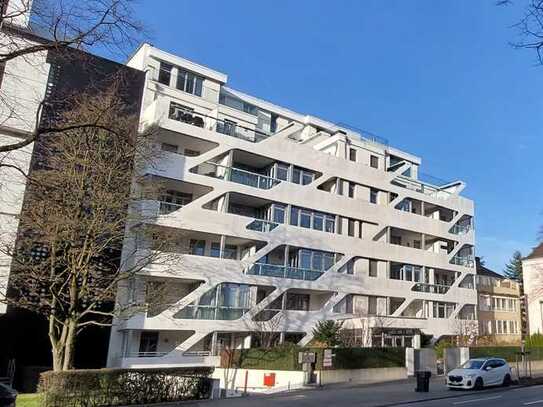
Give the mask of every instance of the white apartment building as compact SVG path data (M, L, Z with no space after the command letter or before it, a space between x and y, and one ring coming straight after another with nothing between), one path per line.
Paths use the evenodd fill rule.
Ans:
M530 335L537 334L543 334L543 242L536 247L532 251L529 255L522 260L523 276L525 299L525 304L527 313L528 327L528 331Z
M178 245L166 262L150 266L119 290L120 301L151 302L157 285L166 290L167 301L115 323L110 337L109 366L168 366L215 363L220 349L259 346L263 329L278 332L278 340L306 345L312 338L312 329L318 321L328 319L344 320L353 329L366 322L372 331L367 345L409 346L415 334L438 336L455 334L460 321L474 319L478 295L474 287L474 259L473 202L459 195L466 186L461 181L441 184L424 181L419 170L421 159L392 147L373 135L286 109L227 87L227 75L144 44L135 53L127 65L147 72L141 118L141 127L158 126L157 143L163 153L158 163L145 170L149 180L167 185L167 192L147 202L145 209L157 215L147 222L153 228L168 230L178 235ZM140 250L153 250L149 241Z

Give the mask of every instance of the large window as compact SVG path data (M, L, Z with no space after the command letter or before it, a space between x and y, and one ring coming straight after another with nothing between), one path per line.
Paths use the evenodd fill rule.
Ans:
M455 304L451 303L441 302L433 302L433 317L436 318L449 318L452 314L453 313L455 308Z
M333 215L292 206L290 213L290 224L294 226L298 226L306 228L310 228L331 233L335 233L335 216Z
M310 296L309 294L287 293L286 306L286 310L292 310L307 311L309 310Z
M369 262L369 276L372 277L377 277L378 273L378 261L376 260L370 259Z
M197 255L204 256L205 254L205 240L197 240L191 239L190 242L189 252L193 255Z
M289 261L291 266L311 270L321 271L323 272L331 268L335 263L336 254L335 253L306 249L300 249L290 254L290 259Z
M185 92L199 96L201 96L202 92L203 78L185 70L179 68L178 71L176 85L177 89L181 90Z
M313 180L314 178L314 173L308 170L304 170L304 169L298 167L294 167L293 169L292 180L293 183L304 185L310 184Z
M286 207L285 205L274 203L273 206L273 216L272 220L273 222L282 224L285 223Z
M158 82L165 85L170 86L171 76L171 71L173 67L173 65L162 62L161 61L160 65L158 77Z

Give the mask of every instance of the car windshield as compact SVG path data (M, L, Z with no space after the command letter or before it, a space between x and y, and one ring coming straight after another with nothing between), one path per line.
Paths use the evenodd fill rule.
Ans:
M468 360L468 361L464 363L461 367L465 369L480 369L484 363L484 361L482 360Z

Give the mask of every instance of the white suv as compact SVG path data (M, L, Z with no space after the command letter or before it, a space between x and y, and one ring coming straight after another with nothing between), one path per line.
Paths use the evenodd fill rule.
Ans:
M449 372L447 376L447 385L449 388L480 389L486 386L502 385L507 386L511 384L512 380L512 376L511 369L505 360L500 358L478 358L471 359L466 362L460 367Z

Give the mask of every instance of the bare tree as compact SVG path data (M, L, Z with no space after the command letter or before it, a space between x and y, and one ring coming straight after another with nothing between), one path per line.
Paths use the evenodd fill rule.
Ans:
M274 347L278 342L281 334L280 332L280 328L283 324L284 318L284 314L280 312L270 318L265 320L254 320L249 323L250 330L261 347L266 349Z
M85 53L65 52L66 50L101 51L111 55L128 55L145 35L142 24L135 18L132 0L0 0L0 77L18 82L23 89L29 82L37 79L22 76L18 69L10 69L10 64L16 60L40 70L44 68L46 55L51 52L75 58L83 58ZM45 128L39 124L45 100L21 100L21 93L14 94L0 90L0 125L8 125L14 122L19 124L30 106L36 106L34 126L25 126L24 132L19 132L17 141L0 142L0 153L22 148L34 142L44 135L63 130L59 128ZM73 129L74 122L66 125Z
M143 209L153 188L147 188L143 178L139 178L141 166L150 164L155 157L150 134L138 134L138 118L127 111L127 107L118 96L118 87L114 85L98 94L83 94L73 99L73 107L57 120L64 130L48 134L47 142L41 145L36 168L29 179L28 198L20 223L19 234L16 247L12 242L4 242L1 250L12 258L13 269L9 276L8 295L0 298L1 302L35 312L48 320L54 370L66 370L72 368L75 342L78 334L88 326L109 326L113 316L127 315L130 304L115 304L117 286L133 277L147 266L160 260L160 252L165 250L171 240L146 226L147 220L154 215ZM73 127L69 124L77 120L86 120L91 125ZM143 185L136 196L133 185ZM148 245L149 240L153 242L154 251Z
M478 320L460 319L455 320L454 334L456 343L456 346L463 347L470 346L474 344L477 338L478 332Z
M514 26L520 36L520 39L511 43L514 48L535 50L536 52L539 64L543 64L543 0L497 0L496 3L499 6L511 6L517 3L521 3L524 8L524 13L522 18Z

